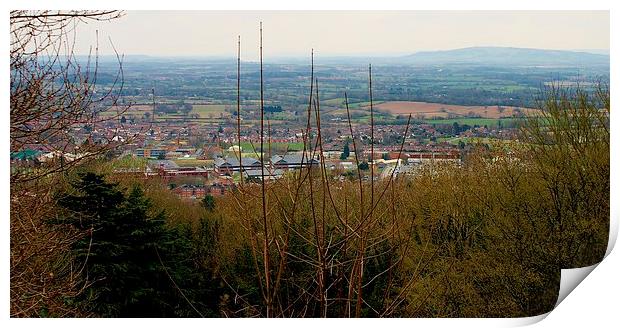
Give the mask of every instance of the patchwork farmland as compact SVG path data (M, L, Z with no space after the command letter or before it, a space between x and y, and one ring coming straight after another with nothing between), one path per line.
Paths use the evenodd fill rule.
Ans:
M472 106L452 105L436 103L401 101L384 102L374 105L375 109L395 115L410 114L417 118L433 119L434 118L453 118L472 117L497 119L502 118L518 117L532 113L533 109L508 106Z

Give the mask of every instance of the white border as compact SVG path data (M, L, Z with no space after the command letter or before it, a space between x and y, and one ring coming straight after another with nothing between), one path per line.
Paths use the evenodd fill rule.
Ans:
M383 1L369 0L324 0L302 1L269 0L217 1L130 1L122 0L95 1L55 0L46 2L27 0L16 2L2 1L4 7L2 25L5 31L9 31L8 14L9 9L107 9L112 8L142 10L206 9L215 10L241 9L246 10L411 10L598 10L611 10L611 86L616 85L618 72L616 59L618 43L613 41L618 27L617 1L592 0L588 1L578 0L551 1L523 0L507 3L500 1L476 0L465 1L451 0L438 0L417 2L402 0ZM544 320L540 324L544 326L607 324L617 321L619 257L616 252L610 254L589 277ZM300 327L305 326L314 328L318 325L334 325L351 324L368 326L387 323L403 327L419 324L436 327L456 326L460 327L509 326L534 323L548 316L544 315L534 318L512 319L382 319L381 323L371 319L348 321L342 319L266 320L236 319L212 319L208 321L189 319L143 319L139 321L141 325L168 325L178 323L191 326L218 325L232 326L263 325L289 327L293 325ZM14 319L8 320L9 302L9 219L4 221L4 233L0 234L3 246L1 251L4 259L2 270L2 318L10 325L38 326L42 324L53 327L81 326L108 327L112 322L107 320L74 319L52 320ZM8 161L9 147L9 130L0 128L2 136L1 162L3 166L2 173L1 202L6 219L9 213ZM2 121L8 124L9 118L9 67L5 64L0 86L3 102ZM611 167L616 167L620 164L617 143L618 120L612 120L611 125L612 136ZM618 219L617 205L612 201L612 234L617 235ZM113 319L116 324L134 324L139 323L128 319ZM2 35L6 55L8 51L8 32ZM618 199L617 187L612 187L611 199ZM616 186L617 176L612 170L611 185ZM612 87L612 98L617 99L617 92Z

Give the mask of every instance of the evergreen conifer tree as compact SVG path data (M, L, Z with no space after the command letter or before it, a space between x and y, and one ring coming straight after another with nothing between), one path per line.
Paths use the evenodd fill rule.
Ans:
M80 180L74 184L77 194L63 195L58 202L70 213L62 222L70 224L87 233L86 237L75 243L74 248L77 259L84 267L89 286L79 300L94 313L106 317L160 317L197 316L204 315L204 306L196 301L211 292L208 273L200 271L193 261L191 231L182 227L175 228L166 226L164 212L152 214L150 201L139 187L132 188L126 197L116 184L105 182L103 176L92 173L80 174Z

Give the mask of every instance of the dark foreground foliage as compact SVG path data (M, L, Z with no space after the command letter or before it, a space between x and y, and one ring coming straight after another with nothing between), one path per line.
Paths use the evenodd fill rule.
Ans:
M187 227L181 226L171 227L166 225L165 215L163 211L152 213L151 201L145 197L141 187L135 186L125 193L115 184L105 182L102 176L91 173L81 174L74 186L74 192L60 196L60 205L67 210L67 216L57 222L74 226L77 230L86 232L85 237L74 243L73 250L77 262L83 264L89 287L76 301L97 315L108 317L160 317L199 316L203 314L193 307L208 303L214 285L211 281L210 271L199 266L193 252L193 235Z

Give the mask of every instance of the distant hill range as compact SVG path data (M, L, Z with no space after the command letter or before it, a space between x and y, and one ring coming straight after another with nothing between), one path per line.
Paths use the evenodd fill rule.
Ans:
M322 64L365 66L369 63L387 65L411 65L415 66L450 65L502 66L535 66L558 67L590 67L609 68L610 54L604 54L603 50L581 51L548 50L538 49L503 47L471 47L459 49L442 51L425 51L403 56L370 55L348 56L321 56L315 57L315 62ZM141 63L148 64L165 62L166 63L226 63L236 65L236 58L220 56L159 56L137 55L125 55L122 60L126 63ZM276 57L267 57L266 63L279 64L292 64L307 65L310 58L305 56L289 57ZM118 60L116 56L106 55L98 57L101 63L112 63L116 65ZM78 60L85 63L89 57L86 56L77 56ZM257 64L256 60L245 63Z
M443 51L424 51L401 57L400 59L408 64L430 65L435 64L459 64L490 65L539 66L576 66L609 65L609 55L591 53L587 52L522 48L502 47L471 47L467 48Z

